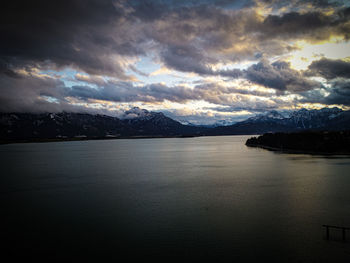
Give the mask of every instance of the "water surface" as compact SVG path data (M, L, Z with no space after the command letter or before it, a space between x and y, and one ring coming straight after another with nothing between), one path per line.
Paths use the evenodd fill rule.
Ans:
M217 261L223 258L238 261L263 260L297 262L350 262L350 244L339 242L341 236L337 231L331 232L332 241L326 241L322 224L350 225L350 158L345 156L328 157L297 154L281 154L261 149L245 147L244 143L248 136L224 136L216 137L89 141L0 145L1 174L0 187L3 219L2 234L7 243L3 250L15 257L55 259L66 261L128 257L174 258L180 260L214 257Z

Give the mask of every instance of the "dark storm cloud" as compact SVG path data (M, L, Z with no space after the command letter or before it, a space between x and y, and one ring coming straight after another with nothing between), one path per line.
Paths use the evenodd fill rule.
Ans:
M261 38L267 38L273 36L273 37L282 38L288 37L289 38L302 37L313 40L325 39L334 34L339 34L344 35L348 40L349 36L349 25L345 23L348 22L350 18L350 8L342 8L331 15L327 15L320 11L312 11L304 13L295 12L291 12L280 15L268 15L261 25Z
M266 92L246 89L241 87L228 87L213 83L205 83L199 84L192 88L179 85L171 87L159 83L141 86L135 86L131 83L127 82L111 82L108 82L98 88L87 86L74 86L70 88L66 88L65 96L69 96L84 100L95 99L116 102L164 102L165 100L173 102L184 103L191 100L197 101L202 100L211 103L225 105L231 105L239 101L249 101L248 96L267 97L271 96L271 92Z
M350 106L350 80L345 80L347 81L338 81L334 82L330 91L330 94L324 98L324 103L327 104L334 104Z
M275 15L270 15L266 18L262 24L263 29L262 33L267 37L271 35L281 34L284 36L287 34L292 36L305 33L308 33L312 30L316 30L323 27L328 26L331 22L330 17L327 16L319 12L313 12L302 14L295 12L290 12L292 13L287 13L281 16Z
M276 109L276 105L268 105L265 103L261 101L260 102L258 101L259 102L250 103L244 104L246 105L236 106L238 105L232 106L221 107L207 108L208 109L215 110L215 111L224 113L233 112L247 111L251 112L258 113L264 112Z
M213 64L219 62L217 59L211 58L204 55L202 51L193 46L187 45L180 45L176 46L171 46L161 53L162 58L164 63L169 67L175 69L179 71L192 72L196 73L200 75L218 75L235 78L241 77L242 73L239 69L227 70L220 70L216 71L211 68L210 64Z
M302 10L306 7L312 7L312 9L321 9L333 7L338 7L345 4L347 0L334 1L332 0L263 0L260 2L263 2L273 9L273 10L277 10L281 8L285 8L287 7L290 9L298 10Z
M202 52L195 47L190 45L180 45L176 46L174 45L168 47L165 51L161 53L163 60L167 66L181 71L194 72L198 74L202 74L205 75L213 73L211 69L205 65L211 62L212 63L218 62L207 57L203 56Z
M309 65L308 70L306 74L308 75L315 76L319 76L323 77L327 79L333 79L339 77L346 78L350 78L350 62L348 61L340 60L336 60L324 58L320 59L322 60L314 61Z
M303 98L297 101L305 103L320 103L328 105L335 105L333 104L341 105L350 106L350 80L341 79L341 80L329 81L329 87L322 87L322 89L311 90L300 94Z
M152 50L157 53L166 66L180 71L211 75L229 75L235 72L214 72L209 65L219 62L228 63L243 60L255 59L255 54L280 55L292 48L278 38L289 36L294 38L303 37L326 38L333 32L348 34L349 9L342 9L328 16L318 11L306 13L291 12L279 16L271 15L263 19L256 11L252 2L248 1L242 6L251 8L233 9L239 1L194 2L160 1L129 1L91 0L83 1L75 0L49 1L40 0L30 1L13 0L1 10L1 35L3 40L0 44L0 59L19 67L55 68L75 67L90 74L107 75L127 79L124 60L144 54ZM230 13L222 7L231 5ZM278 5L273 1L270 5Z
M278 61L271 64L266 60L262 60L262 61L249 67L245 72L245 78L257 84L262 85L266 87L274 89L281 92L287 91L294 92L299 92L313 89L321 86L318 82L310 80L304 77L300 72L290 68L289 64L283 61Z
M2 60L0 58L0 78L1 76L2 75L10 77L15 78L19 77L17 73L12 70L10 66L7 62L8 61Z
M45 109L48 110L55 108L57 105L50 103L44 101L39 99L40 96L62 97L61 92L62 92L61 88L64 86L61 81L50 78L40 78L32 76L22 76L16 73L16 77L13 77L12 74L0 74L0 111L41 111Z
M169 5L167 5L167 1L161 1L157 0L153 1L149 0L137 1L132 1L126 1L121 3L124 7L129 7L133 10L131 12L132 16L146 22L151 22L157 19L160 19L167 14L169 9Z
M264 92L253 92L235 87L227 88L217 85L197 85L193 90L180 85L171 87L161 84L144 85L138 86L132 83L133 78L125 72L132 71L143 77L149 76L132 64L141 56L154 56L156 61L169 68L184 72L193 72L201 76L220 76L229 79L243 79L275 90L281 94L285 92L298 93L313 90L321 85L299 72L290 68L289 64L282 62L269 63L267 59L290 52L294 47L290 44L291 40L306 40L310 41L327 40L332 34L350 40L350 8L344 8L342 4L320 0L306 1L264 1L265 6L273 10L286 9L279 15L262 16L258 9L262 3L258 1L228 1L224 0L210 1L170 1L76 0L46 1L42 0L24 1L14 0L2 6L0 13L0 93L1 110L59 109L71 110L69 96L87 102L92 99L119 102L161 102L165 100L176 102L185 102L189 100L202 100L213 103L226 105L250 103L247 99L248 95L268 97ZM349 78L348 63L343 61L333 61L325 59L311 64L308 73L330 79L338 77ZM70 88L65 86L62 80L48 77L38 76L38 72L49 69L59 70L72 68L90 75L77 75L74 79L88 83L85 85L77 85ZM217 63L232 66L235 62L252 61L262 60L245 70L237 69L217 69ZM335 101L339 94L346 94L347 87L334 85L332 96L327 99ZM113 77L120 81L107 81L103 76ZM314 9L302 9L309 3ZM333 7L335 12L324 12ZM52 100L42 100L45 96ZM92 88L89 84L97 86Z
M72 0L50 1L43 0L27 1L14 0L2 6L0 20L2 25L0 29L2 40L0 44L0 59L19 67L26 66L39 66L45 61L47 65L59 67L72 66L91 74L100 74L117 76L125 78L121 63L109 56L116 53L123 55L138 55L141 51L132 43L140 40L126 34L122 35L124 28L123 20L124 10L114 5L112 1L86 0L88 1Z
M284 54L295 49L288 41L301 39L311 41L326 40L334 34L348 39L350 35L350 23L349 8L338 8L331 15L320 10L316 10L305 12L296 11L288 12L278 15L270 15L263 17L254 9L245 9L228 12L214 6L195 6L168 11L168 15L150 25L147 35L150 39L154 39L159 44L161 61L168 67L180 71L196 73L200 75L222 75L222 71L213 71L210 66L218 62L227 63L238 62L244 60L255 60L257 55L268 57ZM226 75L233 74L228 71Z
M216 94L211 94L210 92L200 88L196 89L190 89L182 86L168 87L165 85L160 83L147 85L139 87L127 82L118 82L114 83L108 83L104 86L99 88L94 88L87 86L75 86L66 89L66 96L75 97L84 100L94 99L115 102L162 102L166 100L181 103L191 100L202 100L210 101L217 100L218 95L226 93L221 91Z
M321 0L311 0L307 1L303 0L300 0L296 2L298 3L298 4L307 2L311 4L316 7L322 7L320 8L329 7L335 7L340 5L341 4L335 1Z
M255 12L251 10L240 10L233 13L228 13L224 10L213 6L196 6L189 8L182 8L173 10L166 18L153 24L147 34L149 38L156 40L161 49L160 58L165 65L171 68L181 71L212 75L217 74L210 68L210 64L214 64L218 62L230 63L230 62L248 58L254 58L254 48L242 38L246 33L247 24L256 23L257 18Z
M82 100L87 100L92 99L109 101L114 102L161 102L165 100L176 102L184 102L191 99L199 99L201 95L197 95L183 87L179 86L174 88L170 88L165 85L161 84L154 84L138 87L128 82L118 82L114 83L108 83L102 87L98 88L94 88L87 86L74 86L70 88L66 88L66 96L69 96L81 99Z
M235 94L250 95L262 97L268 97L272 95L272 93L270 92L254 90L250 90L245 88L244 85L240 84L239 86L224 86L214 83L203 83L195 86L194 92L198 93L199 92L215 95Z

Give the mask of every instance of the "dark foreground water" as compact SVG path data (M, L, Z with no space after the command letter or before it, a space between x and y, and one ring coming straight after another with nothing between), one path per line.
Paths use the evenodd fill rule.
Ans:
M197 259L211 259L216 262L226 259L231 262L267 260L271 262L350 262L350 243L341 243L341 232L331 231L331 241L326 241L322 224L350 226L350 157L329 157L275 153L261 149L249 148L243 145L248 136L225 136L218 137L90 141L73 142L17 144L0 146L1 173L0 181L1 215L1 238L6 244L1 246L0 257L11 256L11 263L17 257L60 262L112 261L139 258L162 259L164 263L172 259L183 261ZM350 242L350 230L347 237Z

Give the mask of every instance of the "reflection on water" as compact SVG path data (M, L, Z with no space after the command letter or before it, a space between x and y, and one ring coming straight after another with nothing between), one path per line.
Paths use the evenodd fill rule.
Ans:
M217 137L93 141L4 145L0 147L2 173L0 188L2 206L6 221L2 230L4 239L8 240L6 251L18 255L18 251L25 251L26 256L67 259L118 258L126 254L130 258L141 256L159 257L166 255L183 259L214 256L217 261L226 257L236 261L260 260L264 259L293 262L328 261L336 260L347 262L350 258L350 244L324 240L323 224L350 226L350 157L317 156L297 154L282 154L244 146L247 136L224 136Z

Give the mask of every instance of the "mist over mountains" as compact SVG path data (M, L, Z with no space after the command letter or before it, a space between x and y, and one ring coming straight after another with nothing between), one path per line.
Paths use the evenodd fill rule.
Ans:
M227 135L260 134L271 132L290 132L310 130L350 130L350 111L344 111L338 108L325 108L318 110L311 110L303 109L292 112L287 116L277 111L271 111L264 114L260 114L237 123L225 126L209 127L205 127L189 125L185 125L166 116L160 112L152 112L142 109L134 108L128 111L120 118L103 115L96 115L80 113L44 113L40 114L22 113L0 113L0 135L2 141L21 140L52 139L87 138L114 138L137 137L161 137L184 136L204 136Z

